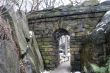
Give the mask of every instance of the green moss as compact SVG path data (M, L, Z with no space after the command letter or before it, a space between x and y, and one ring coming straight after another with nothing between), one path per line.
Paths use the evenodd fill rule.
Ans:
M50 60L45 60L45 64L46 62L48 65L49 61Z

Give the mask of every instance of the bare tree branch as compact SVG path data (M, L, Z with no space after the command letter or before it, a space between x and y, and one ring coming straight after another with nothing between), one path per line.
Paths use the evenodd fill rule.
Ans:
M23 0L22 0L20 5L17 7L19 7L19 11L20 10L23 4Z
M71 0L69 0L71 4L72 5L73 5L73 1Z
M25 0L25 13L27 13L27 1Z
M14 1L8 0L4 0L4 4L1 6L0 11L0 16L7 12L12 8L13 8L14 4L15 6L16 4L12 2ZM6 6L10 6L7 10L3 11L3 10L5 7ZM18 4L19 1L20 0L16 1ZM12 4L11 5L11 3L12 3Z
M64 2L61 0L61 2L64 6Z

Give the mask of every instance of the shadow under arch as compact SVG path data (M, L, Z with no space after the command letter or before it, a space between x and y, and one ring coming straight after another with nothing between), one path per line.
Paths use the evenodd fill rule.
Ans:
M63 28L58 28L60 29L55 30L52 35L53 35L54 42L55 40L57 44L58 43L58 39L59 40L61 36L66 35L70 35L70 34L67 30Z

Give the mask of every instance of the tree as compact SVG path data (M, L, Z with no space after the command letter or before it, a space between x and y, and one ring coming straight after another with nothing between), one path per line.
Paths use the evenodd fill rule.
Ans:
M92 5L96 5L100 2L97 0L86 0L81 4L85 6Z

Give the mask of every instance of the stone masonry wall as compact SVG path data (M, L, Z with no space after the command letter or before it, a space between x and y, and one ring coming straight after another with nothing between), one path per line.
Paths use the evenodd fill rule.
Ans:
M86 35L90 33L95 27L100 20L104 13L105 12L100 12L102 13L95 13L87 14L73 15L69 16L48 18L38 19L32 18L28 18L30 30L33 30L35 32L36 38L38 42L41 53L44 61L45 69L53 69L58 66L59 63L58 48L56 48L55 43L53 42L53 38L52 34L55 33L53 32L59 28L63 28L67 30L70 34L70 40L71 56L71 64L72 68L76 68L74 66L75 62L78 62L77 60L75 61L75 55L76 57L78 53L79 54L80 45L82 40L82 36L86 34Z

